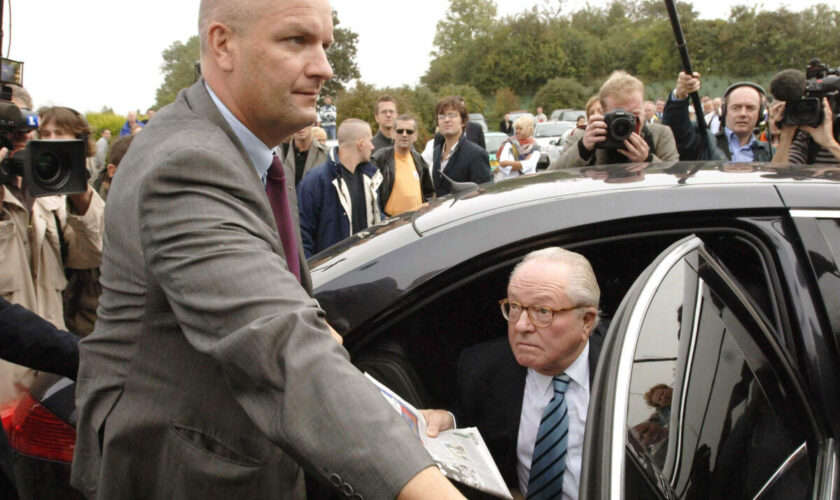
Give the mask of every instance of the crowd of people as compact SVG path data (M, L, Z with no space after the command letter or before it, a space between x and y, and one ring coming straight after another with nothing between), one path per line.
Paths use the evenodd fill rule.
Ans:
M78 374L79 435L72 484L87 495L109 498L134 485L163 495L177 478L213 498L235 497L241 483L227 481L230 463L196 466L192 476L169 477L176 466L191 463L172 440L171 422L185 422L173 438L205 442L201 429L212 428L213 437L237 444L256 459L246 485L252 498L304 488L298 462L314 464L325 479L375 498L405 493L421 498L457 497L392 410L353 368L312 295L305 259L383 220L415 209L468 183L483 184L494 178L480 125L471 122L462 97L446 96L435 103L436 133L422 153L414 148L419 134L417 117L399 112L396 100L384 94L373 105L377 130L356 117L338 121L338 109L328 95L316 113L314 95L253 90L296 88L298 77L316 89L332 75L323 49L332 39L332 15L325 1L285 0L303 9L277 13L256 1L257 15L247 17L220 0L201 0L200 32L203 78L157 115L150 109L144 122L131 112L114 141L108 129L96 136L81 114L67 107L40 108L38 130L14 132L9 142L18 150L31 140L75 139L85 141L89 184L83 193L33 197L21 175L0 186L0 312L11 303L27 308L48 323L47 334L56 340L55 360L82 359L60 373ZM753 82L736 82L719 98L704 98L705 142L689 110L689 95L700 90L700 75L681 73L667 98L646 102L643 82L617 70L591 99L550 170L622 163L651 163L701 159L739 162L840 163L840 149L827 100L823 122L817 127L783 125L784 101L769 102L763 87ZM591 266L580 256L555 248L527 257L511 277L502 313L509 322L509 342L473 351L485 359L464 370L497 371L486 358L535 370L527 382L541 402L528 409L530 445L505 474L523 490L545 488L546 497L577 489L582 433L571 436L569 460L545 477L566 477L550 487L528 475L542 411L558 392L578 426L586 420L586 401L579 392L591 375L600 345L587 343L598 322L598 292ZM499 127L510 136L499 149L497 180L535 172L540 149L533 136L536 123L548 120L540 107L535 116L505 117ZM29 359L6 342L0 361L0 404L14 399L33 379L44 358ZM575 335L562 346L543 339L563 359L535 359L515 342L524 331L544 324ZM273 29L294 31L302 22L311 28L294 46L275 48ZM628 136L614 145L609 121L621 110L635 123ZM432 432L456 425L449 412L428 410ZM337 449L370 448L372 442L389 443L365 459L333 452ZM208 403L160 405L191 392L213 398ZM13 87L12 101L21 109L33 109L32 99L22 87ZM238 71L263 65L260 87ZM584 289L559 292L574 273ZM555 317L570 309L580 310L560 328ZM363 416L330 410L353 406L367 409ZM551 307L536 308L532 301L547 297ZM487 415L465 413L466 420L481 422ZM766 134L755 134L761 122L768 123ZM254 29L235 29L243 21Z

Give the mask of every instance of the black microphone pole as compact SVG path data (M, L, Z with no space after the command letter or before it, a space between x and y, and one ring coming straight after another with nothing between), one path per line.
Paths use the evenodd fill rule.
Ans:
M684 70L688 75L692 76L693 72L682 29L680 23L674 0L664 0L666 6ZM697 155L697 159L699 159L704 148L706 147L708 138L705 116L700 100L699 93L695 91L690 94L691 100L695 109L698 129L701 138L701 142L698 148Z

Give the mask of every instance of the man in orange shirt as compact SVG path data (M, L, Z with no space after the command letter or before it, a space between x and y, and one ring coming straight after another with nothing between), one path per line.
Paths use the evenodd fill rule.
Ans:
M416 121L412 116L405 114L399 116L395 121L394 131L395 137L394 145L377 150L372 157L372 162L380 169L383 179L379 189L379 197L384 213L391 217L404 212L416 209L429 199L434 197L434 188L429 168L419 153L413 149L413 145L417 138L417 126Z

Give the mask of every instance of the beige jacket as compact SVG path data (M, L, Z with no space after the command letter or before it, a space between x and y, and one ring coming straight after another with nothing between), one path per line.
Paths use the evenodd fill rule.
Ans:
M68 214L66 196L41 197L35 200L30 217L22 203L4 186L0 186L3 201L0 209L0 295L8 301L22 305L62 329L66 329L63 312L62 292L67 284L64 268L85 269L95 268L101 263L104 203L95 192L86 214L82 216ZM27 385L24 379L28 369L0 361L0 404L16 395L12 385L17 381ZM60 244L54 213L59 217L67 250L67 260L62 264Z
M670 161L679 161L679 155L673 134L670 127L657 124L646 124L645 127L648 131L652 140L653 146L651 150L651 162ZM585 160L580 155L577 142L576 140L574 143L566 147L559 157L549 166L548 170L557 170L565 168L583 167L590 164L599 165L607 164L605 149L596 149L594 157L594 162Z

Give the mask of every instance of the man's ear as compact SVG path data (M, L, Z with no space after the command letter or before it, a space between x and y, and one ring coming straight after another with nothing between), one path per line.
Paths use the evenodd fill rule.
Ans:
M215 61L217 66L223 71L232 71L235 58L235 48L232 43L235 35L231 27L219 22L215 22L210 24L207 37L210 55Z
M587 333L587 337L589 336L594 328L595 322L597 315L597 310L593 307L588 307L585 311L583 317L584 328Z
M113 164L109 163L106 168L107 168L108 176L109 178L113 178L117 170L117 166Z

